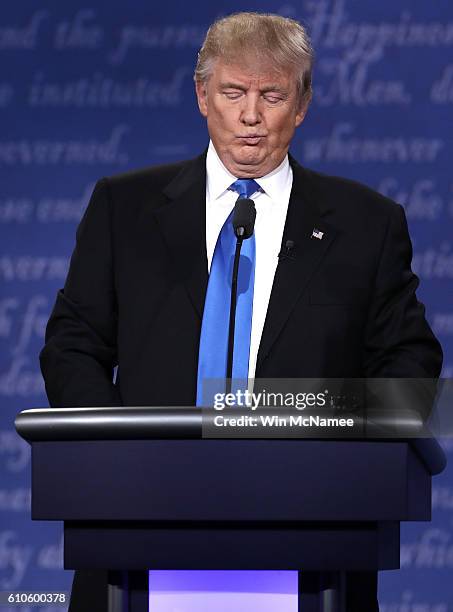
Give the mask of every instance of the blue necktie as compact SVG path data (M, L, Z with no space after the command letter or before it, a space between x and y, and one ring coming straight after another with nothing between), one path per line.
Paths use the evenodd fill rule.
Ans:
M197 406L212 406L215 393L224 393L227 364L229 318L232 270L236 243L232 222L233 211L225 222L218 237L212 261L203 314L198 363L197 392ZM239 269L232 376L236 386L247 388L248 370L252 316L255 266L255 236L253 235L248 239L244 240L241 250ZM231 184L230 189L237 192L240 198L248 198L262 188L252 179L240 179ZM216 379L213 383L208 379Z

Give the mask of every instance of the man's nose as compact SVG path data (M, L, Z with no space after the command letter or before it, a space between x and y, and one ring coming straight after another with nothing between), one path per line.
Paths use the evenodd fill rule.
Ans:
M259 99L254 96L246 96L243 109L241 116L241 120L244 124L249 125L255 125L261 122L261 115L259 107Z

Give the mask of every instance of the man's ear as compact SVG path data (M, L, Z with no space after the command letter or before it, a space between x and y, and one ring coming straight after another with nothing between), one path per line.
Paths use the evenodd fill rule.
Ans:
M207 116L207 109L208 105L207 98L207 87L205 82L200 81L196 81L195 88L196 86L196 92L198 104L199 109L201 114L206 118Z
M302 104L298 110L297 110L295 118L295 128L299 127L304 120L308 109L308 104Z

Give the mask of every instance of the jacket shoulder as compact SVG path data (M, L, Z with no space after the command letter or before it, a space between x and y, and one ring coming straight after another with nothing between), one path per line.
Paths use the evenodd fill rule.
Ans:
M118 203L125 201L129 203L132 201L139 202L145 197L148 203L151 196L159 196L163 191L175 178L194 167L203 164L203 155L193 159L185 160L169 164L165 164L140 168L106 177L101 180L107 188L113 202ZM158 204L159 197L156 201Z
M140 187L144 185L149 185L155 188L163 188L189 164L194 160L184 160L168 164L160 164L156 166L148 166L109 176L103 178L113 189L119 189L123 188L129 190L135 187Z
M320 201L324 207L340 210L344 213L348 214L361 216L363 215L387 218L399 209L401 212L401 205L363 183L347 178L326 174L305 168L303 170L312 189L316 194L318 201Z

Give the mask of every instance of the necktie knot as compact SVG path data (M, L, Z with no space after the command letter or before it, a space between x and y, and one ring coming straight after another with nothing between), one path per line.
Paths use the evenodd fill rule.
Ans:
M233 191L239 194L239 198L249 198L258 191L262 191L261 187L258 184L254 179L238 179L228 188Z

